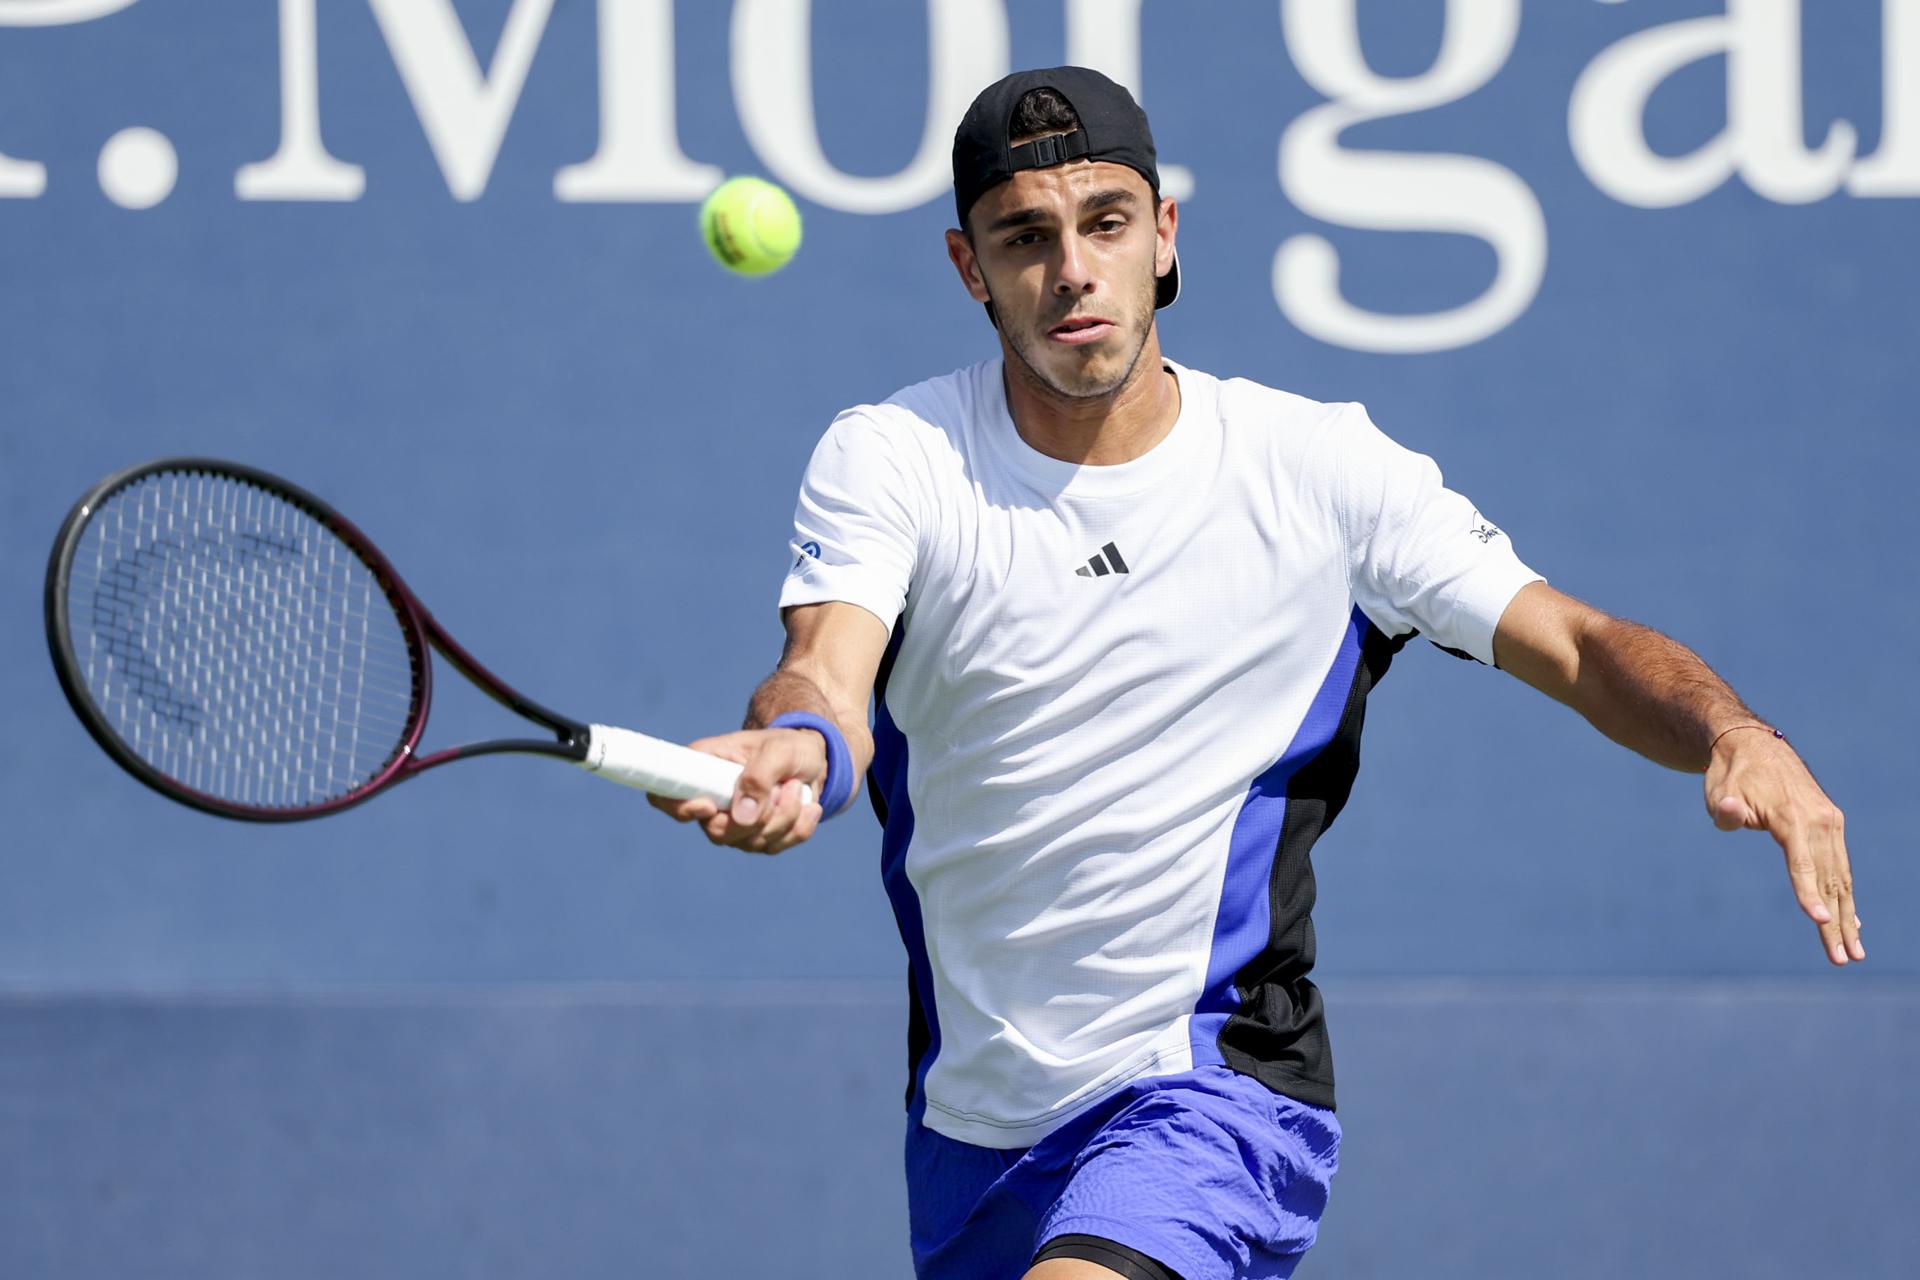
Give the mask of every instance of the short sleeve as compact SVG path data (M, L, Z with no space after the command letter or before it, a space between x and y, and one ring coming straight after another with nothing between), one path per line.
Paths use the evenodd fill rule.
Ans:
M1493 636L1503 611L1522 587L1543 577L1520 561L1507 536L1462 495L1446 487L1434 459L1401 446L1380 431L1360 405L1348 405L1336 421L1333 447L1339 454L1339 491L1355 603L1390 637L1416 629L1439 646L1493 665Z
M804 475L795 512L791 565L779 597L780 608L831 601L850 602L871 612L891 630L903 608L916 560L921 497L913 468L903 465L904 440L869 408L855 408L838 416L816 447Z

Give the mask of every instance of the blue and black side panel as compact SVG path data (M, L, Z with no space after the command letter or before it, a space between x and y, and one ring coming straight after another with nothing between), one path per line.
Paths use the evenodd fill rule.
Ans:
M887 686L906 630L903 617L897 621L875 679L873 731L875 755L868 777L870 799L883 828L881 856L883 881L909 961L908 1081L905 1104L911 1109L939 1045L923 920L917 895L906 875L906 860L914 829L914 815L908 789L908 742L891 717L886 701Z
M1317 894L1309 851L1346 804L1358 769L1366 699L1411 635L1389 638L1355 608L1342 645L1294 739L1271 768L1254 780L1231 838L1226 876L1207 980L1193 1020L1194 1061L1222 1063L1286 1095L1325 1109L1334 1106L1333 1072L1320 993L1308 977L1316 957L1311 913Z

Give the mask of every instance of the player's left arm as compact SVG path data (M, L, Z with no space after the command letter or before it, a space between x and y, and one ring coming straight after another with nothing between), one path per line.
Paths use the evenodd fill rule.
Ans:
M1575 710L1609 738L1671 769L1705 774L1705 800L1710 817L1721 830L1750 828L1767 830L1782 847L1798 902L1818 927L1828 957L1835 966L1864 958L1841 814L1795 751L1689 648L1645 626L1611 616L1537 581L1521 589L1502 614L1492 642L1497 666Z

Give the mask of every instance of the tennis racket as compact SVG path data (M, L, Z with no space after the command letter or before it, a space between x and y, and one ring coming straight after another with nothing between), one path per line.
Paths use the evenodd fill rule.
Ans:
M144 464L105 478L83 497L65 520L53 548L44 588L47 635L58 678L77 716L107 753L140 781L176 801L224 817L261 821L299 820L333 814L449 761L504 752L554 757L621 784L671 798L709 797L726 807L741 768L734 763L629 730L574 721L526 698L483 667L429 614L367 537L326 503L288 482L250 467L211 459L173 458ZM431 649L495 701L548 731L549 737L481 741L419 755L432 694Z

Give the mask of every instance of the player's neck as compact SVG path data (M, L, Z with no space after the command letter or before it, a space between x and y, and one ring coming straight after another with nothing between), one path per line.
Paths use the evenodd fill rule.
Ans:
M1181 401L1177 380L1164 366L1155 328L1150 332L1128 379L1109 395L1082 399L1062 396L1043 382L1015 354L1008 352L1003 363L1008 408L1018 433L1029 446L1050 457L1080 465L1116 465L1144 455L1168 435L1179 415Z

